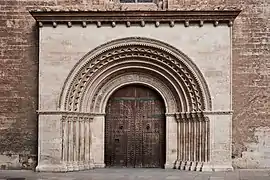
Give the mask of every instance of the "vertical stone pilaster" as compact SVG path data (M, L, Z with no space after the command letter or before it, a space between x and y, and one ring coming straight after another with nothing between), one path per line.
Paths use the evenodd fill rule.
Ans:
M89 158L88 163L87 163L89 167L88 169L90 169L94 168L94 164L93 149L93 126L92 128L93 124L93 118L88 118L88 126L89 142L88 140L89 146Z
M63 133L63 152L62 159L65 163L66 165L68 161L69 151L68 153L69 147L68 149L69 141L68 143L69 139L68 133L69 127L68 118L65 116L62 117L63 131L62 129Z
M39 128L38 145L39 143L38 150L38 166L36 167L36 171L42 172L43 171L65 171L67 170L65 165L62 161L62 124L61 126L62 120L61 121L62 116L60 115L46 115L40 114L38 118L39 120L39 125L38 130Z
M209 123L210 135L208 139L210 145L209 150L210 148L210 160L209 162L204 164L202 170L203 171L229 171L233 170L232 163L231 155L232 149L231 147L232 141L231 133L232 129L232 115L230 114L210 114L206 116L209 118L209 122L207 119L207 123Z
M166 114L166 159L165 168L174 168L177 160L177 154L178 150L177 143L177 123L173 114Z
M85 169L90 169L94 166L91 163L91 149L90 147L94 144L91 144L92 134L91 136L90 127L91 119L90 119L86 117L84 119L85 127L84 125L85 133L84 131L85 141L85 145L84 143L85 149L85 161L84 166L85 164Z
M73 170L74 163L73 165L74 157L74 124L73 119L72 117L68 117L69 127L69 135L68 133L69 139L69 156L68 165L68 169L72 169Z
M79 149L80 149L79 156L79 160L80 164L79 165L79 169L85 169L85 164L84 166L85 162L85 130L84 132L85 128L85 122L83 117L80 117L79 123L80 135L80 141L79 146L80 144Z
M92 129L91 127L92 136L91 146L90 146L94 163L94 166L98 168L102 168L105 167L104 158L104 152L105 148L104 145L105 127L105 115L96 115L94 118L92 123L91 124Z
M79 119L78 117L74 117L74 127L75 125L74 131L75 129L74 135L75 139L74 137L74 160L73 165L74 163L74 170L79 170L79 138L80 134L79 129Z

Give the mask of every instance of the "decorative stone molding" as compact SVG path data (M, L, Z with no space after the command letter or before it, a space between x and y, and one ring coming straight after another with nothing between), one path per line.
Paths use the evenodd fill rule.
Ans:
M142 20L141 23L141 27L145 27L145 21Z
M57 27L57 23L56 22L52 22L53 27L56 28Z
M215 28L217 25L218 27L219 21L215 21L214 24ZM230 21L229 20L229 22L230 22Z
M184 24L186 26L184 27L189 27L190 24L188 20L186 20Z
M84 29L87 25L87 24L84 20L82 23L82 27L84 27Z
M72 27L72 22L68 22L67 25L69 28Z
M76 115L85 116L92 117L96 114L92 113L86 113L74 111L37 111L37 114L42 115Z
M204 25L204 21L202 20L200 20L199 26L202 27Z
M84 96L86 101L82 103L82 106L85 107L82 111L104 112L106 105L111 94L120 88L126 85L133 84L141 84L149 87L155 90L163 97L167 112L175 112L178 108L177 104L182 103L178 100L176 100L173 94L170 89L162 80L152 76L153 75L146 74L142 72L129 72L125 73L119 73L119 75L112 73L112 75L105 79L100 82L96 80L98 84L97 86L93 85L97 88L90 88L90 85Z
M175 23L174 21L170 21L170 27L174 27Z
M126 23L127 28L128 27L132 26L131 25L131 24L128 20Z
M97 27L101 27L101 25L102 25L100 21L97 22Z
M120 68L124 62L124 67L129 67L129 64L135 63L138 67L134 69L140 69L144 67L148 67L147 73L151 73L163 72L163 76L167 77L163 80L169 84L173 84L172 92L176 92L181 89L184 98L179 97L180 93L175 94L176 99L182 99L186 104L177 111L195 111L210 110L211 107L209 91L202 75L194 63L178 50L171 46L159 41L145 38L131 37L133 38L127 38L116 40L100 46L89 53L84 57L72 71L68 78L62 93L62 98L59 105L63 105L63 109L70 111L82 111L80 110L83 95L93 80L94 83L95 77L101 76L101 79L106 79L105 72L110 71L113 66ZM132 59L132 63L128 61ZM143 62L139 60L143 58Z
M41 22L38 23L39 27L43 27L43 23Z
M177 121L178 149L178 155L177 160L175 164L175 168L182 170L198 171L202 171L203 165L210 160L210 145L209 138L210 140L209 119L204 116L203 112L187 112L185 113L176 113L175 116Z
M199 112L194 111L190 112L179 112L175 113L176 117L178 117L188 114L186 113L190 114L190 117L192 114L196 114L200 113L206 115L232 115L233 113L233 111L203 111Z
M117 24L125 24L128 22L132 24L141 23L141 26L143 26L147 23L153 23L157 26L160 24L167 24L171 26L176 23L184 23L188 27L190 23L195 23L202 27L202 22L207 23L213 23L216 27L218 23L219 24L224 23L228 24L228 26L232 26L233 22L236 17L240 12L240 10L227 10L205 11L133 11L73 11L75 10L67 11L57 11L35 10L30 11L30 12L37 22L41 22L44 24L51 23L65 23L69 22L74 24L78 23L87 22L88 24L93 23L97 23L99 28L103 24L110 24L114 27ZM56 27L55 24L52 26Z
M204 113L203 111L204 115L232 115L233 113L233 111L204 111Z
M92 116L78 115L68 114L70 115L63 115L62 118L62 140L63 138L62 145L63 149L62 150L62 159L63 163L67 165L67 171L80 170L92 169L94 166L91 149L91 136L92 138L91 131L91 123L93 119L93 117Z

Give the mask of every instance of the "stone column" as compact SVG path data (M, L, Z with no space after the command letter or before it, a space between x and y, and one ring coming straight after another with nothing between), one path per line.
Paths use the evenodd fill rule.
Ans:
M86 165L85 156L85 141L86 143L85 138L85 124L84 117L80 117L79 124L80 133L79 137L80 135L79 150L80 148L79 157L79 169L82 170L86 169L85 163Z
M175 115L173 114L166 114L166 159L165 168L174 168L177 160L177 150L178 152L177 145L177 122L175 119Z
M90 123L92 123L92 118L88 118L86 117L84 118L85 128L84 126L85 130L85 145L84 143L85 149L85 169L92 169L94 165L93 166L93 162L92 155L93 153L91 152L92 150L91 146L93 145L92 140L92 133L90 127L91 126Z
M67 171L67 167L66 166L62 161L62 127L62 123L61 121L62 115L46 114L39 114L38 121L39 119L38 136L38 166L36 167L36 171L41 171L39 172L46 171L58 172L61 171Z

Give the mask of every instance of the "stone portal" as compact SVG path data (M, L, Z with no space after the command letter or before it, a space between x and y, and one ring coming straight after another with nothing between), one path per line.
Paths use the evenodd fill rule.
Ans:
M39 95L39 155L37 171L70 171L105 167L105 164L116 164L135 162L143 164L143 159L137 159L124 153L125 158L110 157L113 153L108 151L107 144L108 120L114 118L108 112L112 99L119 89L136 85L149 88L159 95L160 99L164 104L158 114L164 114L164 142L158 140L161 148L159 154L159 166L184 170L208 171L231 170L231 120L232 116L231 99L231 25L238 12L231 11L209 12L151 12L147 11L145 16L140 18L141 13L134 17L134 12L126 12L125 16L117 21L120 12L75 12L71 13L57 12L32 12L40 26ZM155 125L147 119L148 124L139 123L129 127L137 128L142 134L141 138L147 138L146 133ZM119 132L125 133L126 124L116 123ZM112 148L117 156L123 155L120 146ZM144 148L137 148L140 155L151 156L149 152L142 153ZM123 140L122 136L112 139L117 143ZM128 147L136 148L140 146L135 143ZM147 166L158 163L153 159ZM128 158L132 160L120 161ZM109 157L114 160L108 161ZM151 92L147 90L142 92Z

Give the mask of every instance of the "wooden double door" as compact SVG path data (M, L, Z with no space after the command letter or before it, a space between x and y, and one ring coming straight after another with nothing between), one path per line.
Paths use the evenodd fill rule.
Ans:
M122 88L115 92L109 99L106 109L105 132L105 161L106 167L158 167L163 168L165 161L165 105L160 95L156 92L148 87L136 85L130 85Z

